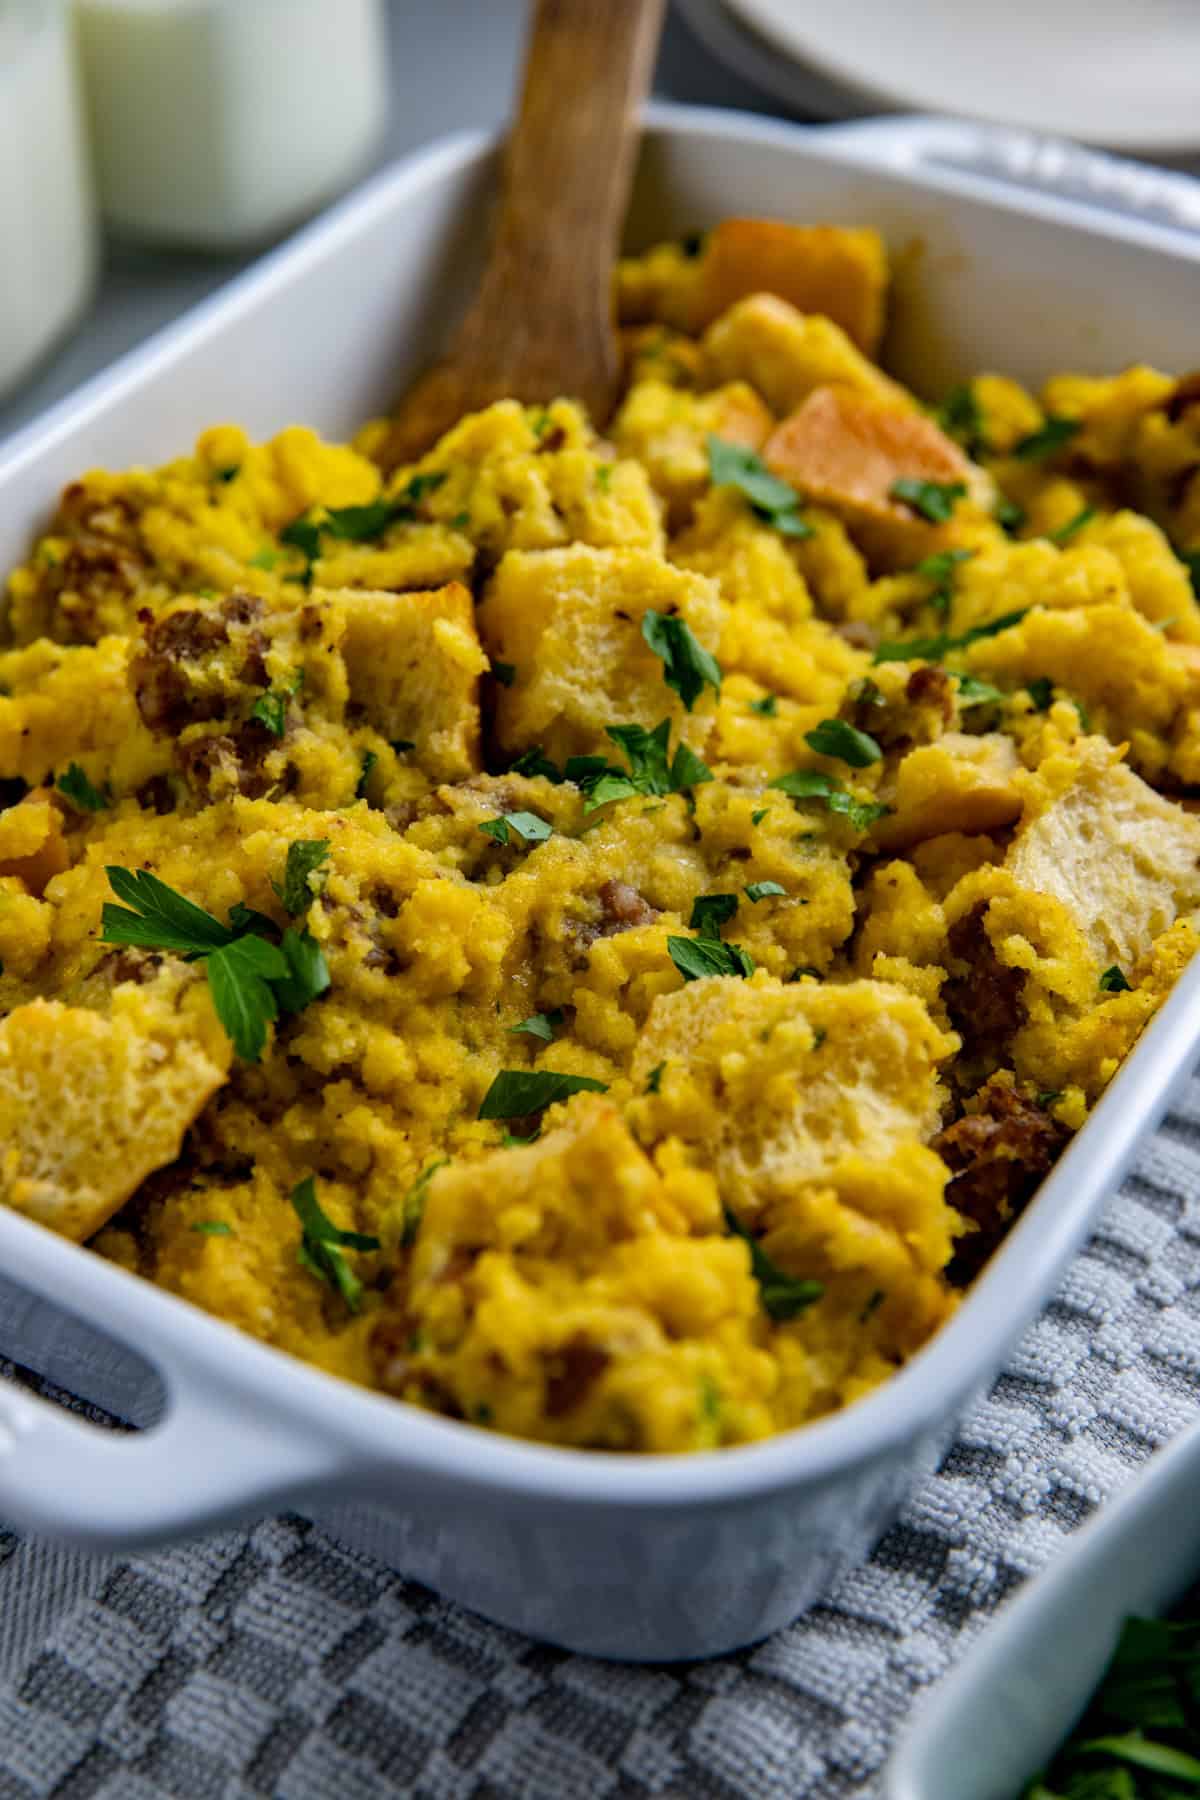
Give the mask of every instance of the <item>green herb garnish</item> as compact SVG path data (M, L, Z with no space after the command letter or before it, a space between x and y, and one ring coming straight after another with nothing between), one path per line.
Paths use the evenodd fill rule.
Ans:
M317 1198L314 1179L309 1175L293 1189L290 1198L302 1226L302 1234L297 1254L297 1261L312 1274L338 1291L349 1310L357 1314L361 1304L362 1284L349 1268L344 1253L347 1249L366 1252L379 1250L381 1241L376 1237L338 1228L326 1215Z
M982 411L969 383L963 383L949 390L936 415L938 426L959 443L970 457L974 457L987 452Z
M1027 519L1026 509L1018 503L1001 494L994 503L993 516L1004 531L1010 535L1024 525Z
M742 1239L748 1245L752 1273L759 1286L762 1306L775 1322L784 1322L795 1318L823 1296L823 1285L817 1281L793 1277L780 1268L730 1209L726 1207L724 1213L727 1228L731 1234Z
M673 963L686 982L710 976L736 976L744 978L753 974L755 965L749 954L739 946L708 936L692 938L668 936L667 949Z
M291 697L291 691L280 692L273 690L261 696L252 707L249 715L252 720L262 723L271 734L277 738L282 738L285 732L287 712Z
M1024 436L1013 446L1012 455L1022 461L1040 460L1054 454L1078 434L1082 427L1082 420L1048 415L1044 424L1037 430Z
M1024 608L1003 615L988 623L973 627L959 635L941 634L929 637L879 644L874 656L874 663L903 660L939 661L947 654L998 634L1020 623L1031 608Z
M542 776L557 784L562 782L564 778L562 771L544 755L542 746L536 744L520 754L509 766L510 772L532 776Z
M495 1076L479 1107L478 1118L499 1120L528 1117L578 1092L589 1091L606 1092L608 1084L589 1077L556 1071L518 1070L502 1070Z
M960 674L956 676L959 703L964 709L977 705L1002 701L1005 697L1002 691L992 684L972 676Z
M704 938L720 939L722 926L734 916L738 907L738 896L733 893L714 893L697 897L694 901L689 922L689 927Z
M950 520L956 502L968 492L964 481L938 482L916 477L899 477L889 488L889 497L907 505L929 522L939 524Z
M680 695L686 710L690 712L707 684L719 695L722 681L721 669L714 656L700 644L683 618L678 615L647 611L642 618L642 635L649 648L664 661L664 683Z
M401 1209L400 1246L406 1248L411 1247L417 1237L422 1219L429 1186L434 1175L442 1168L448 1166L450 1158L441 1158L427 1166L405 1193Z
M709 434L707 441L710 480L713 486L732 486L742 494L759 517L786 536L801 539L812 535L812 527L800 514L800 497L790 485L771 474L760 457L750 449Z
M328 840L309 840L299 839L289 844L282 883L272 882L273 890L290 916L307 912L315 895L324 885L323 879L314 891L309 879L327 863L330 845Z
M1027 689L1036 712L1044 712L1048 710L1053 701L1053 683L1049 677L1037 677L1028 682Z
M889 807L881 803L858 800L835 779L818 771L800 770L790 772L774 779L768 786L781 790L795 800L813 800L825 805L828 811L846 817L853 829L865 833L878 820L890 811Z
M363 754L360 767L360 773L355 788L355 799L362 799L366 797L369 778L378 761L378 753L368 749Z
M232 1226L225 1221L217 1220L201 1220L192 1223L189 1229L193 1232L201 1235L215 1237L235 1235Z
M563 1024L564 1015L562 1008L555 1008L551 1012L534 1014L517 1024L509 1027L510 1034L525 1033L548 1043L552 1041L556 1032Z
M516 675L516 665L498 660L493 660L491 664L491 673L496 680L506 687L511 687Z
M509 845L511 831L528 844L536 844L544 841L552 835L553 828L547 821L525 810L504 814L479 824L477 829L501 845Z
M882 759L882 749L873 737L839 718L830 718L822 721L812 730L805 734L805 740L811 748L819 754L838 759L855 768L864 768Z
M639 794L656 796L685 791L713 779L710 769L682 742L668 762L670 719L664 719L649 733L640 724L606 727L607 734L625 753L629 766L627 771L611 765L601 756L578 756L569 758L564 771L565 778L579 786L586 796L585 811L590 812L607 803Z
M286 930L278 947L257 933L258 916L243 907L236 920L240 935L148 872L109 866L106 871L113 891L125 905L103 904L101 941L172 952L203 965L216 1011L240 1059L257 1062L265 1044L267 1025L283 1011L297 1012L329 987L329 974L322 952L309 934Z
M1101 991L1110 993L1132 992L1131 985L1118 965L1110 965L1101 975L1099 979L1099 987Z
M108 808L111 803L111 792L107 785L103 791L97 789L90 781L81 766L72 761L63 775L59 776L55 782L55 787L77 810L94 813Z
M644 1092L648 1095L660 1093L662 1077L666 1067L665 1059L659 1063L648 1075Z
M750 702L749 710L754 714L765 717L775 717L777 713L777 697L772 693Z
M974 556L976 552L972 550L954 549L934 553L922 559L914 568L913 573L929 580L933 584L927 603L943 617L948 613L952 599L954 579L958 565Z
M749 883L744 890L747 897L752 903L757 903L768 897L786 897L786 889L778 882L771 880Z
M1049 534L1051 540L1060 546L1065 544L1097 516L1096 509L1090 506L1085 506L1068 521Z

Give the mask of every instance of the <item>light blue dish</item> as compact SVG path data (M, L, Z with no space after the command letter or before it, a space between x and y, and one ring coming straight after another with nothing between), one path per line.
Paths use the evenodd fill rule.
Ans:
M1107 1664L1127 1615L1158 1615L1168 1610L1200 1575L1200 1423L1159 1453L1121 1496L1085 1526L1059 1559L1006 1605L968 1655L919 1713L895 1752L886 1777L885 1800L1017 1800L1025 1785L1050 1759L1082 1713Z

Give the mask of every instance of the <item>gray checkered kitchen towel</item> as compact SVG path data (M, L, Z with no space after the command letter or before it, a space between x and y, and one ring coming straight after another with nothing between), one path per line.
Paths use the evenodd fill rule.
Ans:
M0 1800L258 1800L377 1800L401 1794L419 1800L773 1800L781 1795L837 1800L874 1794L889 1745L914 1704L959 1656L1006 1593L1060 1550L1067 1535L1196 1412L1200 1398L1200 1079L1194 1077L1042 1316L1029 1330L991 1393L971 1412L941 1469L925 1483L870 1560L797 1624L758 1647L720 1661L661 1669L607 1665L538 1645L445 1602L293 1516L154 1555L94 1561L0 1533Z

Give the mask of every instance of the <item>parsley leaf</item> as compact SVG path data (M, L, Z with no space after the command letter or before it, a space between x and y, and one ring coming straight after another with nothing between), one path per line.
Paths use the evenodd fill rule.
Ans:
M1032 679L1027 684L1027 689L1036 712L1044 712L1048 710L1053 700L1053 684L1050 678L1042 676Z
M671 791L670 773L667 762L667 753L670 731L670 719L665 719L649 733L638 723L606 727L606 735L622 749L629 763L630 779L636 791L660 796Z
M738 896L733 893L715 893L697 897L694 902L688 925L703 938L720 939L721 927L733 917L738 907Z
M330 987L330 977L325 957L315 938L307 931L299 933L290 928L283 933L279 948L287 966L287 974L273 981L274 991L282 1009L290 1013L298 1012Z
M818 1281L793 1277L780 1268L730 1209L723 1209L728 1232L746 1242L749 1251L752 1274L759 1286L761 1302L765 1311L775 1322L785 1322L796 1317L821 1298L824 1292L823 1285Z
M502 846L510 843L510 830L527 844L536 844L544 841L552 835L553 828L547 821L525 810L505 814L479 824L476 828Z
M770 473L760 457L750 449L709 434L707 441L710 480L713 486L733 486L748 501L758 516L786 536L801 539L812 535L812 527L800 515L800 497L790 485Z
M506 687L511 687L516 675L516 665L498 660L491 660L491 673L496 680Z
M1061 546L1067 543L1082 529L1096 517L1096 509L1090 506L1085 506L1068 521L1049 534L1051 540Z
M777 713L777 697L772 693L750 702L750 712L765 717L775 717Z
M686 790L713 779L711 771L687 745L680 742L668 765L670 719L664 719L650 732L636 724L607 727L607 735L623 749L630 765L628 773L607 763L602 756L573 756L567 760L564 778L575 783L587 795L585 811L590 812L607 803L640 794L657 796Z
M103 941L176 952L190 958L199 958L232 942L232 933L208 912L186 899L148 870L129 871L116 865L105 867L112 890L125 905L104 904L102 911Z
M528 1117L578 1092L586 1091L605 1092L609 1085L589 1077L557 1071L517 1070L502 1070L494 1078L480 1105L478 1115L479 1119L504 1119Z
M272 983L289 980L289 966L281 950L253 933L235 939L204 957L205 969L215 1010L239 1057L246 1062L258 1062L266 1042L266 1025L278 1016L279 1003Z
M907 505L932 524L944 523L950 520L956 501L967 494L966 482L960 481L941 483L918 477L899 477L890 487L888 496Z
M649 1072L644 1091L647 1095L660 1093L662 1077L665 1071L666 1063L664 1059Z
M355 799L362 799L366 797L368 783L371 774L378 761L378 753L368 749L363 754L360 767L360 772L355 789Z
M1013 446L1012 455L1022 461L1040 460L1054 454L1078 434L1082 427L1082 420L1051 415L1047 415L1043 425L1037 430L1024 436Z
M1099 977L1099 987L1101 991L1111 993L1119 993L1132 991L1130 984L1119 966L1111 964Z
M967 708L981 704L997 702L1004 699L1004 693L992 684L969 675L956 675L960 707Z
M564 1015L562 1008L557 1008L548 1013L537 1013L509 1028L510 1034L526 1033L547 1043L553 1041L555 1033L563 1024Z
M748 899L753 903L757 903L767 897L781 896L786 897L787 890L778 882L771 880L766 880L761 882L754 882L746 885L744 891Z
M996 500L993 510L993 516L1004 531L1010 535L1017 530L1026 522L1027 516L1025 508L1018 503L1001 494Z
M447 479L447 471L430 471L413 476L399 496L393 499L381 498L373 502L333 509L320 509L314 517L311 510L291 521L280 533L280 541L301 551L306 558L305 581L311 580L312 565L320 554L320 538L326 536L346 541L362 542L378 538L391 524L414 518L414 509L427 493L434 491Z
M686 710L690 712L707 684L719 695L722 682L722 672L714 656L697 640L684 619L677 614L663 614L650 610L642 616L642 635L649 648L664 661L664 683L680 695Z
M433 1177L441 1168L449 1166L450 1158L441 1158L428 1165L406 1191L401 1206L401 1223L399 1242L401 1247L408 1248L415 1242L422 1220L429 1187Z
M375 1237L339 1228L326 1215L317 1198L314 1179L309 1175L293 1189L290 1198L302 1226L302 1234L296 1258L308 1271L338 1291L350 1311L356 1313L360 1310L362 1284L349 1267L344 1256L344 1250L373 1251L380 1249L380 1240Z
M813 800L823 803L829 812L845 816L854 830L864 834L878 820L890 811L889 807L881 803L858 800L835 779L819 771L796 770L776 778L768 784L772 788L779 789L795 800Z
M830 718L822 721L812 730L805 734L805 740L811 748L819 754L838 759L855 768L864 768L882 759L882 749L873 737L841 719Z
M983 415L971 385L963 382L949 390L936 414L937 425L961 445L968 455L974 458L987 451L983 425Z
M1022 622L1030 609L1023 608L1005 614L985 624L973 627L959 635L941 634L929 637L880 644L875 651L874 660L876 664L890 661L915 659L939 662L949 652L967 647L976 642L996 635Z
M509 766L510 772L533 776L541 776L557 784L562 782L564 778L563 772L549 759L545 756L541 745L535 745L522 752Z
M217 1220L201 1220L192 1223L189 1229L193 1232L201 1235L217 1237L235 1235L232 1226L225 1221Z
M79 810L93 813L110 807L111 793L107 785L102 792L94 787L79 764L71 761L65 773L56 779L55 788Z
M315 894L309 878L321 870L327 861L330 847L329 840L314 840L298 839L289 844L282 883L272 882L272 887L288 914L295 915L307 912ZM316 891L325 885L323 877Z
M684 743L680 743L675 751L670 768L671 791L685 791L714 779L711 771L695 753Z
M285 732L287 712L291 696L289 692L282 692L271 690L259 697L251 709L250 718L263 724L270 733L277 738L282 738Z
M957 566L975 555L975 550L953 549L934 553L922 559L914 568L913 573L927 579L933 584L928 603L943 617L949 611Z
M673 963L686 982L710 976L737 976L745 978L753 973L755 965L749 954L739 946L708 936L692 938L668 936L667 949Z

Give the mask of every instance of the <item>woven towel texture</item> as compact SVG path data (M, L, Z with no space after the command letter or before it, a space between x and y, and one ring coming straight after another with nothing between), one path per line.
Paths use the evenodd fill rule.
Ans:
M644 1800L849 1800L876 1794L889 1746L914 1704L962 1652L1009 1590L1061 1550L1069 1533L1195 1414L1200 1397L1200 1080L1193 1078L1044 1313L1025 1335L1003 1375L967 1419L950 1454L868 1561L795 1626L739 1656L680 1668L609 1666L538 1645L452 1606L292 1516L155 1555L97 1562L0 1534L0 1800L261 1800L386 1800Z

